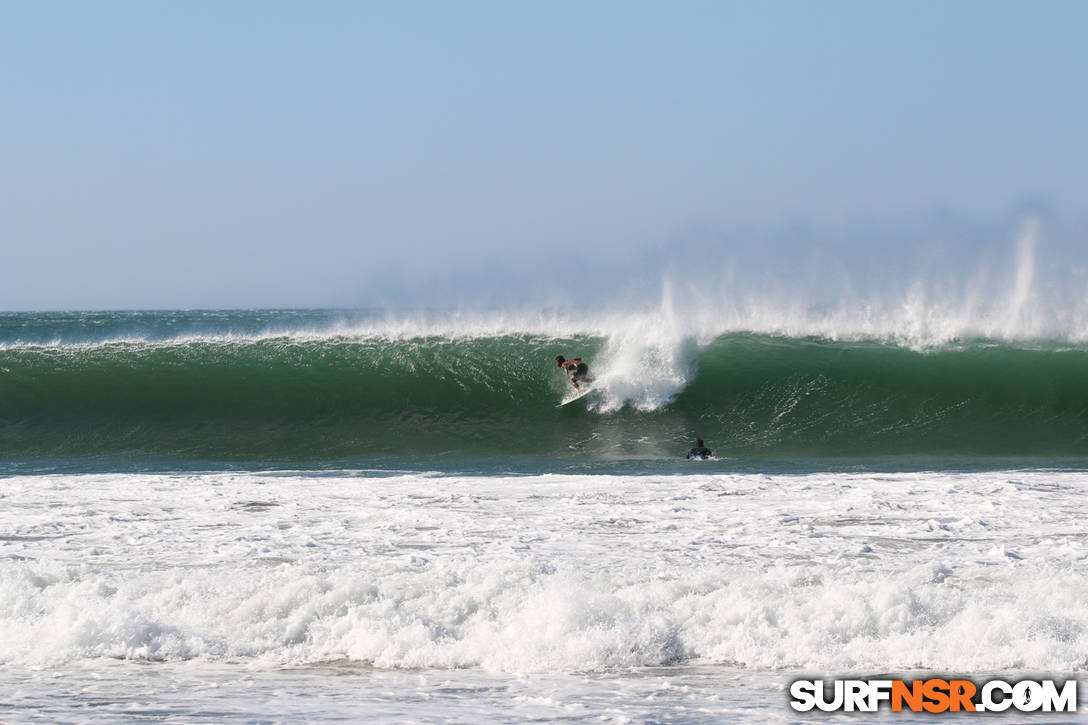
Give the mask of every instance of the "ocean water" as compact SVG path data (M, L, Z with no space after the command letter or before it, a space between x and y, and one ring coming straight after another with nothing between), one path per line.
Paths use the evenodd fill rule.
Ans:
M776 318L775 325L678 319L665 302L651 310L575 320L558 313L295 311L0 314L0 722L818 722L859 717L792 713L787 688L799 677L953 674L975 678L1082 677L1088 664L1088 504L1088 337L1069 321L1060 330L930 314L904 319ZM569 385L553 361L557 353L589 360L594 394L559 409ZM711 462L682 459L698 435L716 452ZM988 722L1020 722L1024 715L990 715ZM884 712L877 721L928 719ZM1084 711L1046 721L1085 720Z

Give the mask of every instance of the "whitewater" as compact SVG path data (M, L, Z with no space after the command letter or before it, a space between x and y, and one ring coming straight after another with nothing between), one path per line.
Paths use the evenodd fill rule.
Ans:
M434 472L302 471L15 475L5 478L0 537L0 714L6 722L77 722L140 719L269 721L327 720L519 722L534 718L573 721L792 722L783 691L791 680L809 673L956 672L1080 676L1088 654L1088 545L1082 531L1088 473L1067 471L759 474L702 473L698 469L682 475L451 475Z

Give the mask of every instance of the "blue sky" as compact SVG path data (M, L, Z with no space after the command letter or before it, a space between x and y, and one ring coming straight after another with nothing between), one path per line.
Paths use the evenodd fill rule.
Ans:
M685 2L681 3L347 2L0 2L0 248L0 309L421 305L456 297L500 302L526 292L581 288L657 264L673 249L710 245L719 260L743 228L787 255L847 227L852 238L903 219L956 217L976 230L1013 228L1019 208L1043 208L1076 237L1088 215L1088 50L1088 2Z

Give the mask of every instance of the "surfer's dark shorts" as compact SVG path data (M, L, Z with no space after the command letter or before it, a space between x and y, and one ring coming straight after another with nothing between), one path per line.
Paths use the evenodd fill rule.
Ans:
M574 379L578 379L586 377L588 373L588 365L585 363L579 363L577 367L572 376Z

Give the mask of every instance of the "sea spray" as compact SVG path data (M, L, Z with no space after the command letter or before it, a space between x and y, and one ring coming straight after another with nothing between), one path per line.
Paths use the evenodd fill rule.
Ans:
M590 403L590 408L610 414L628 405L639 411L656 411L664 408L695 378L699 348L685 321L674 308L672 279L663 280L661 302L658 309L630 316L608 334L596 361L598 371L593 384L604 392L600 403Z

